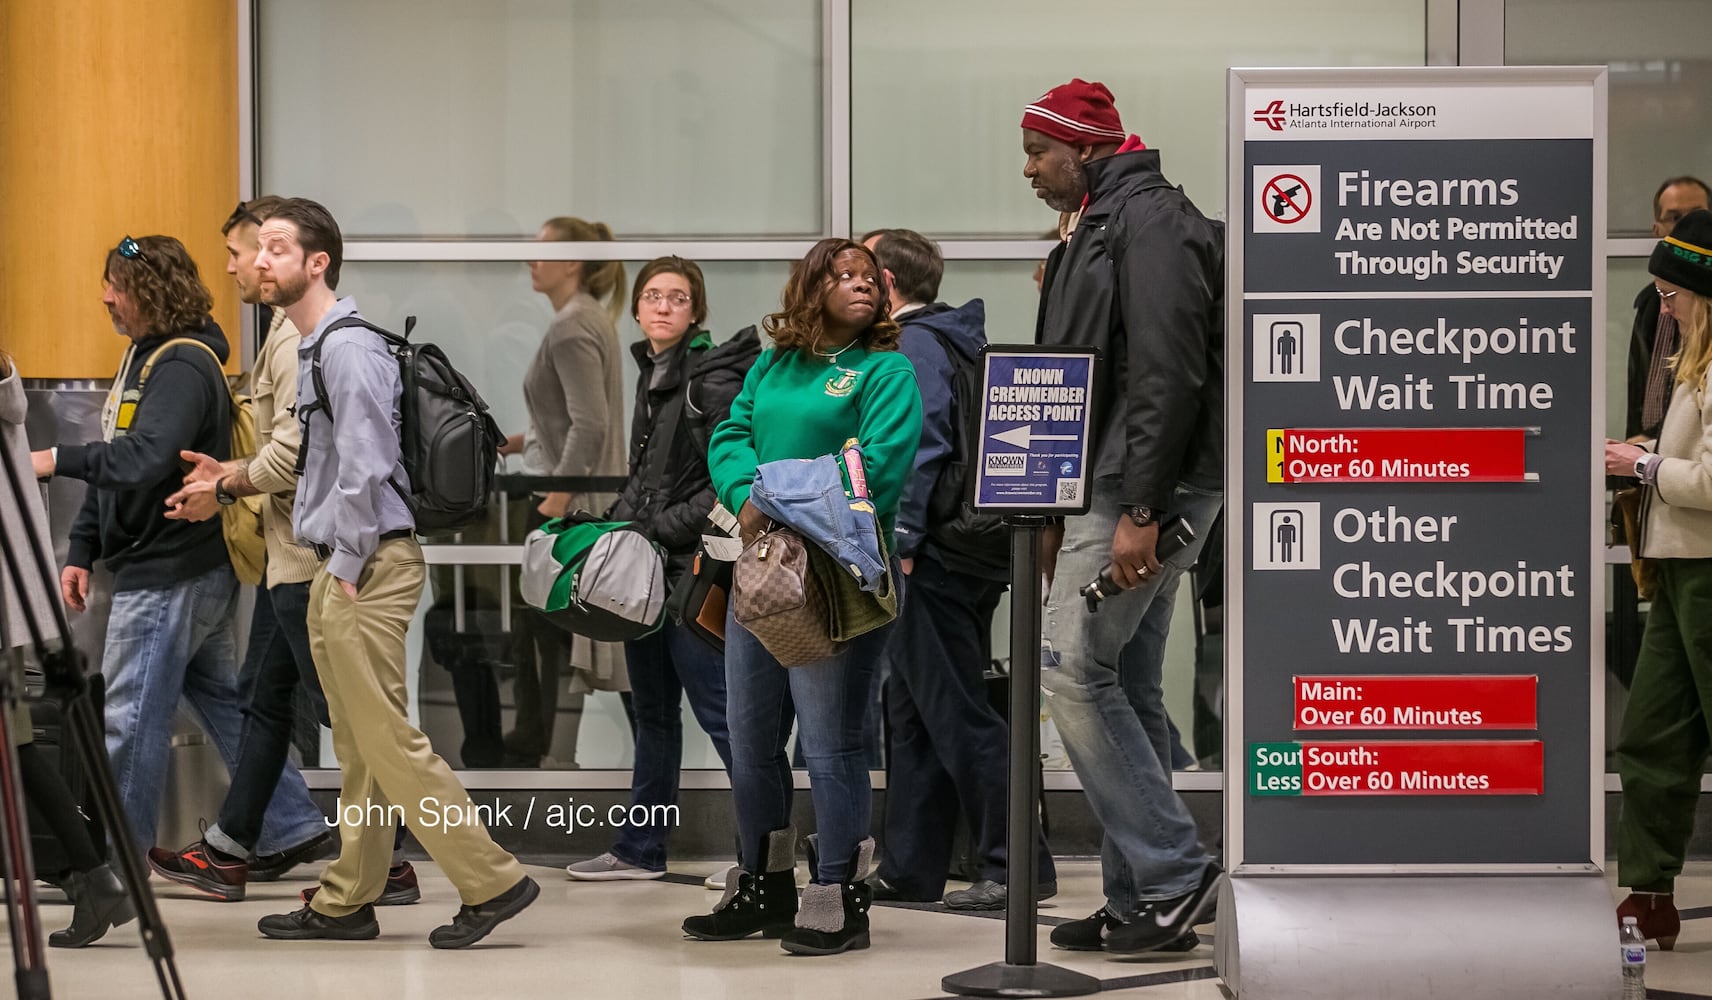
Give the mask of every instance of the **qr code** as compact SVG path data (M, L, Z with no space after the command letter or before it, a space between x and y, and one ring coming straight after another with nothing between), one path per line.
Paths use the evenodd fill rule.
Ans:
M1081 481L1077 480L1059 480L1058 485L1058 503L1078 503L1080 498Z

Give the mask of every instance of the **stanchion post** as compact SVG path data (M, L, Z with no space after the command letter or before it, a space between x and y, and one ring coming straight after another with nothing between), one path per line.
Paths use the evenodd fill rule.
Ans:
M1034 515L1006 515L1011 531L1011 633L1009 720L1010 733L1006 935L1005 960L943 977L941 987L951 994L982 997L1073 997L1099 993L1101 986L1099 979L1054 965L1037 963L1037 875L1036 846L1039 840L1039 709L1042 594L1038 544L1047 518Z

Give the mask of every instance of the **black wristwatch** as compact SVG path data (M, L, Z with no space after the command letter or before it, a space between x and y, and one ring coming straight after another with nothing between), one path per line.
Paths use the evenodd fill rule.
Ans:
M228 492L224 486L224 478L216 481L215 488L215 497L219 504L223 506L230 506L237 503L238 497Z
M1121 510L1132 522L1137 527L1145 527L1155 523L1158 519L1157 512L1151 507L1140 505L1125 505Z

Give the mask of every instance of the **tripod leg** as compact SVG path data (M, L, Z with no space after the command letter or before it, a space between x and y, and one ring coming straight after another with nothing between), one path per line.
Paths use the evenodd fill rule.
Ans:
M59 646L51 651L46 640L46 627L37 618L15 544L0 545L0 560L18 593L27 597L21 602L29 634L51 685L69 691L67 726L89 774L99 813L116 846L121 875L135 908L146 951L151 957L164 998L178 1000L185 995L173 957L171 944L130 838L105 749L104 738L89 693L81 656L73 644L65 606L57 597L58 580L42 534L30 526L26 516L24 531L39 583L48 595ZM40 961L42 942L32 894L27 880L23 892L33 932L23 949L16 946L19 922L14 919L14 955L23 955L32 948L40 969L41 993L25 993L24 971L19 972L19 996L47 996L46 969ZM21 511L32 511L32 498L6 448L4 439L0 439L0 468L14 504ZM6 758L3 780L7 806L14 802L20 785L9 741L0 752ZM23 820L9 821L5 832L14 852L27 849L27 838L21 836ZM11 870L28 872L27 852L21 869L15 865ZM4 721L0 719L0 736L4 735Z
M17 692L12 690L7 670L7 680L0 682L6 692L4 703L0 705L0 812L3 816L4 862L8 884L6 898L15 972L17 997L32 1000L47 1000L51 995L43 943L43 934L35 893L26 810L17 759L11 741L11 709L16 704Z
M69 728L90 779L96 807L108 831L120 877L135 907L141 938L154 965L164 996L171 1000L185 996L177 970L171 940L160 914L118 797L101 728L97 721L92 702L85 696L72 701L68 715Z

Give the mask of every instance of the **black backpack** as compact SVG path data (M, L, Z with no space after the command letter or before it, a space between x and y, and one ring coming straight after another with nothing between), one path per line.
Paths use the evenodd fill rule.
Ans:
M316 410L324 410L331 422L336 418L329 405L319 358L327 336L340 329L360 327L380 335L398 364L402 381L401 410L401 458L411 489L407 492L393 479L392 486L409 505L418 532L457 530L482 516L494 487L499 445L505 439L481 397L469 380L456 370L441 349L431 344L411 344L408 339L417 320L407 316L402 337L356 317L345 317L329 325L311 351L311 374L317 400L298 408L307 439L308 416ZM307 453L306 439L298 460L298 474L302 475Z
M927 535L943 553L951 556L952 569L990 578L1008 579L1010 563L1010 532L999 515L976 513L970 505L976 471L978 407L981 393L981 379L978 360L969 358L955 348L946 334L929 326L951 364L952 425L951 450L934 483L927 506Z

